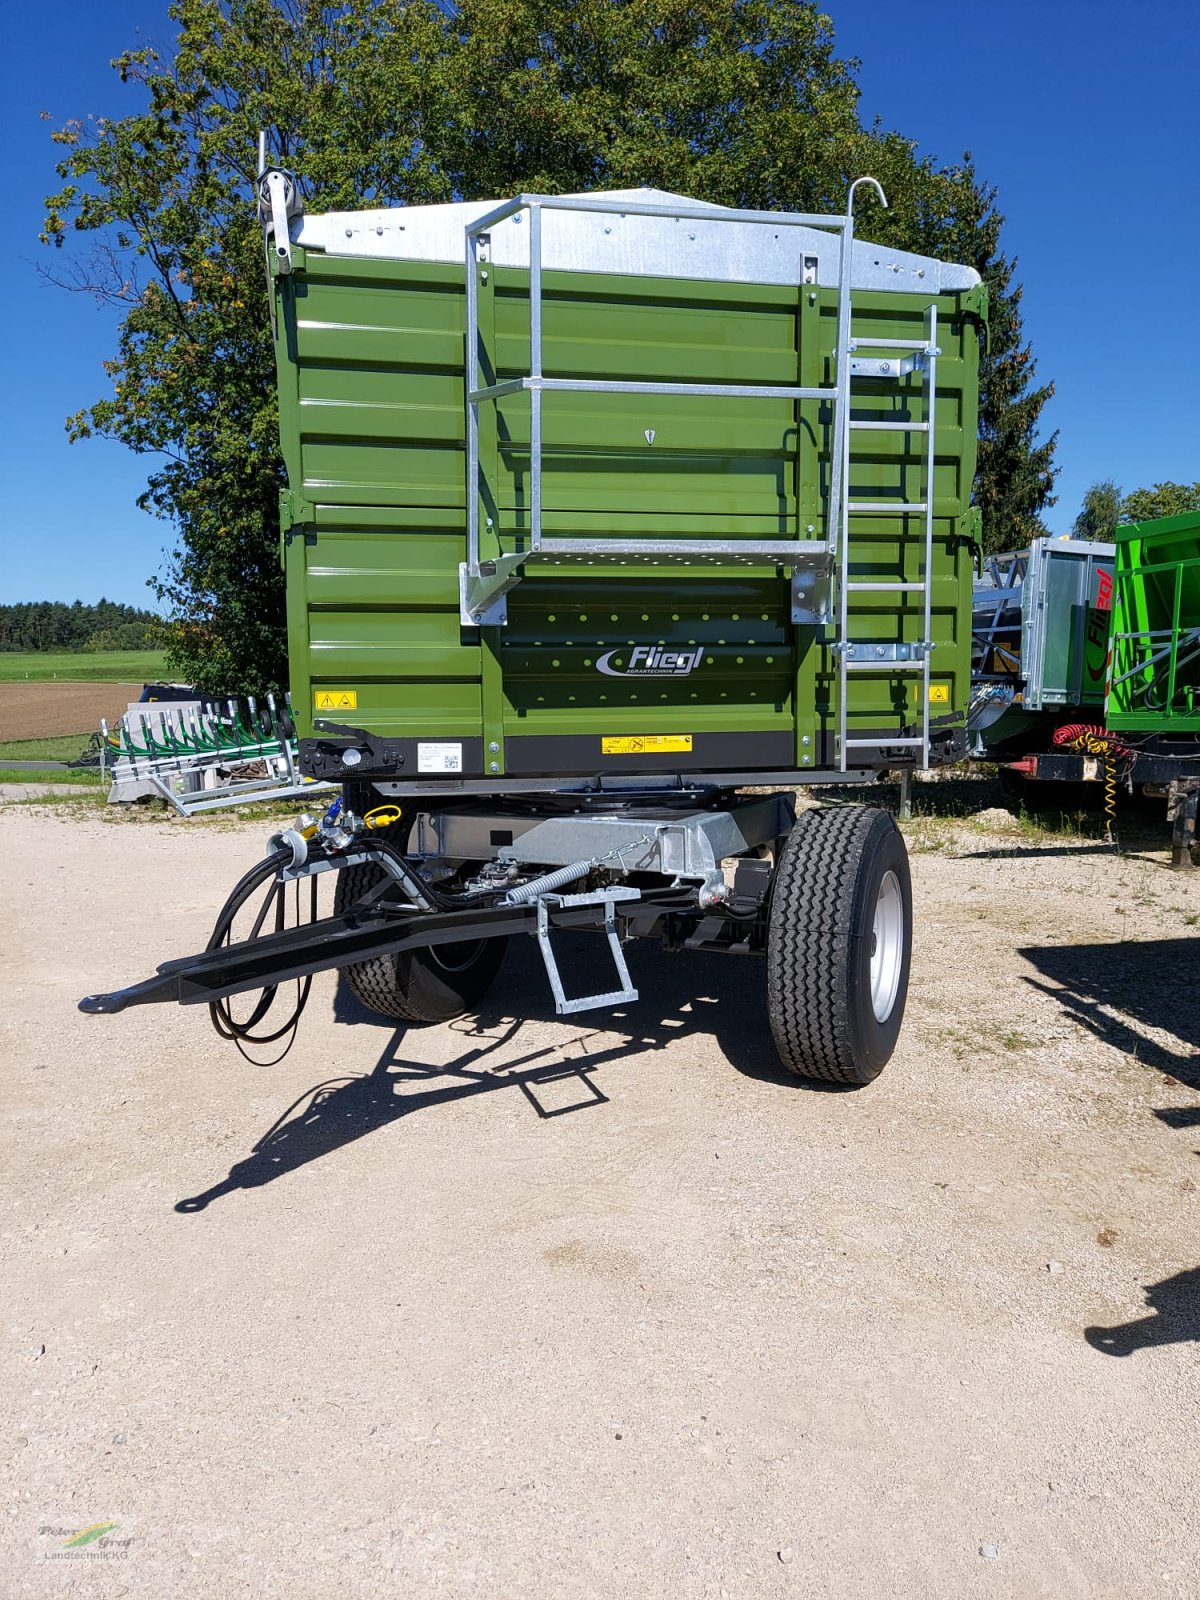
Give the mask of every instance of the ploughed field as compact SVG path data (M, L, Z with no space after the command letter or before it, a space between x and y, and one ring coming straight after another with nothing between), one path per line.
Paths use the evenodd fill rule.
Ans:
M101 716L113 723L140 694L143 684L78 681L32 681L27 682L0 682L0 742L35 739L60 735L79 735L81 749L89 734L98 728Z
M637 1004L558 1020L531 939L513 946L480 1015L425 1029L372 1020L320 975L294 1049L278 1066L250 1066L213 1034L202 1006L82 1017L78 996L148 976L161 960L201 948L229 886L264 851L268 822L198 824L61 803L3 806L4 1096L0 1409L8 1511L0 1535L4 1594L41 1598L60 1537L39 1531L115 1522L128 1553L95 1590L206 1600L242 1595L616 1597L1103 1597L1195 1596L1200 1527L1195 1419L1200 1412L1200 998L1200 876L1168 871L1165 827L1125 857L1071 834L1043 833L1000 814L909 823L917 926L909 1015L896 1055L875 1086L853 1093L810 1088L779 1071L769 1038L758 963L629 947ZM600 984L599 942L562 938L566 981Z
M164 657L156 651L116 651L92 653L0 652L0 743L78 734L84 738L97 729L101 716L113 722L141 692L143 684L161 677Z

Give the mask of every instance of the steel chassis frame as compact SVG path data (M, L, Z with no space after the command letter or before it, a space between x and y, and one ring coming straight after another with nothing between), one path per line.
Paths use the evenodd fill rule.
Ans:
M665 807L589 815L533 816L500 807L455 820L453 812L422 814L428 849L408 853L407 861L435 868L460 850L538 872L536 879L509 889L499 884L496 903L459 910L431 909L408 887L406 902L371 897L349 910L285 931L166 962L151 979L124 989L85 997L79 1009L90 1014L112 1014L136 1005L173 1001L183 1004L207 1003L405 950L525 933L536 935L559 1015L637 1000L621 948L628 936L651 936L672 918L691 936L672 940L676 945L751 953L757 949L742 911L733 919L724 914L731 897L720 863L777 843L795 821L790 795L728 798L727 805L688 809ZM618 981L617 988L572 999L567 997L550 939L552 929L595 928L605 933ZM278 881L289 882L371 859L369 846L356 842L337 854L309 853L301 836L284 834L275 841L292 843L293 860L279 866ZM661 882L650 889L616 882L580 893L560 892L614 858L618 874L653 874ZM484 845L480 831L508 831L509 842ZM752 906L765 909L767 882L757 880Z

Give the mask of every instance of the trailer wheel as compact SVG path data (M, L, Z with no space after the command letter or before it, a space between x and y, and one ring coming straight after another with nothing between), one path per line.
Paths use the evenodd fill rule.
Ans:
M904 1013L911 953L911 887L906 846L890 814L862 805L808 810L795 823L776 873L768 919L767 960L768 1012L773 1037L782 1062L798 1075L852 1085L865 1085L878 1076L894 1050Z
M475 1008L497 976L508 941L505 937L477 941L456 943L434 948L397 952L342 968L342 976L350 990L363 1006L383 1016L418 1023L446 1022ZM338 874L334 904L335 914L341 914L377 884L381 869L367 864L346 868Z

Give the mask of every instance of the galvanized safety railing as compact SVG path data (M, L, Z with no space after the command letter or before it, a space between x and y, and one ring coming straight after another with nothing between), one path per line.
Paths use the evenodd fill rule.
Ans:
M461 570L461 612L464 625L501 624L506 620L504 596L520 579L524 565L549 558L623 562L644 560L695 565L774 564L829 572L835 554L832 540L548 538L543 532L542 394L552 392L670 395L823 401L834 409L829 528L836 531L842 498L843 442L850 363L839 360L835 384L810 386L628 381L545 376L544 367L543 316L543 212L556 211L827 230L840 234L839 349L847 349L854 230L852 186L849 210L839 216L673 205L599 196L580 197L521 194L466 226L467 462L467 559ZM496 224L525 212L529 217L530 373L487 385L480 385L479 278L482 242ZM530 394L530 452L527 548L483 562L480 550L479 406L522 391ZM811 586L799 584L794 595L795 620L815 620ZM886 206L881 187L871 182Z
M876 179L862 178L852 183L844 215L788 213L638 201L621 197L520 194L472 222L465 229L466 328L467 560L460 566L460 617L464 626L503 625L507 619L505 595L520 581L526 566L550 561L715 565L777 565L792 569L792 622L814 624L835 620L840 685L835 764L846 772L853 748L902 748L927 765L930 742L931 589L936 441L937 307L929 305L925 339L853 338L852 297L855 193L862 184L873 187L886 207L886 197ZM823 385L764 385L547 377L544 370L543 301L543 216L544 212L569 212L825 230L840 235L835 382ZM543 530L543 394L555 392L694 396L824 402L832 411L830 475L825 539L675 539L548 537ZM496 224L527 213L529 218L530 368L528 374L483 384L480 372L479 274L486 265L485 243ZM524 391L531 397L528 514L520 549L482 558L479 407ZM867 430L926 434L924 500L891 502L850 500L851 432ZM851 576L851 517L861 513L884 516L924 515L921 578L905 581L855 581ZM921 673L923 707L918 735L899 730L895 737L849 737L847 722L847 679L851 672ZM849 595L870 590L922 595L922 638L911 645L848 643ZM903 379L916 370L924 374L924 421L854 419L850 415L852 378ZM830 590L836 569L838 598L833 611Z

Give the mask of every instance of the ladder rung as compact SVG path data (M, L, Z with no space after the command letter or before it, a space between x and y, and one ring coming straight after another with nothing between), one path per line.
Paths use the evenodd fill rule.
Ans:
M845 586L849 592L924 592L927 586L924 582L852 581Z
M891 736L884 735L874 738L847 738L845 742L846 748L873 748L903 746L924 746L925 741L922 736Z
M684 563L693 558L729 563L750 558L760 563L815 565L827 564L831 556L830 546L823 541L757 540L750 538L710 539L662 539L563 537L544 537L526 558L532 565L550 557L565 557L594 563L610 559L634 558L675 560Z
M863 430L929 433L929 422L920 423L885 421L874 421L851 419L849 425L852 430Z
M845 663L846 671L868 671L884 673L924 672L924 662L887 659L863 660L846 658Z
M924 513L927 509L927 503L923 502L904 503L882 502L847 502L846 507L848 512L881 513Z
M935 347L932 342L907 339L862 337L855 335L851 342L855 349L865 348L874 349L902 349L915 353L919 352L930 353Z

